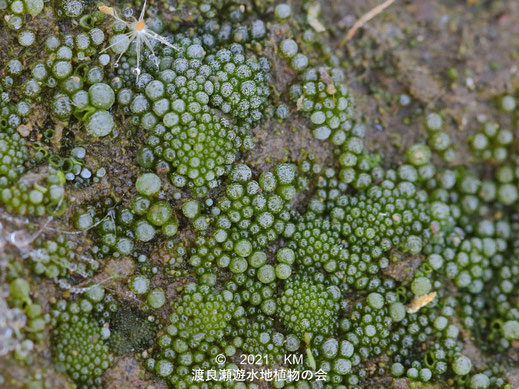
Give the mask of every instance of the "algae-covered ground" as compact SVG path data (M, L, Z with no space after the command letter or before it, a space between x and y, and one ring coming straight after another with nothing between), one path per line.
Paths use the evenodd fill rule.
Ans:
M519 388L519 212L519 181L517 93L519 85L519 2L472 0L397 0L360 27L350 40L343 39L356 22L382 0L276 1L206 0L99 2L91 0L0 0L0 388L363 388ZM300 379L278 382L263 378L192 381L196 369L325 371L327 381ZM242 355L268 355L269 363L243 362ZM281 361L285 354L300 354L305 360L293 366ZM227 365L215 363L215 356L225 356Z

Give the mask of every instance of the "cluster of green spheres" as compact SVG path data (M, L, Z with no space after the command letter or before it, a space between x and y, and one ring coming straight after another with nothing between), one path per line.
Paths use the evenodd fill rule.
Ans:
M14 347L14 355L17 360L28 360L33 349L36 341L44 340L46 336L46 327L50 319L48 313L44 311L41 304L31 297L31 285L23 278L15 278L8 284L9 307L6 300L1 303L4 310L4 327L6 330L2 337L3 346L2 351L5 356L5 350L9 350L10 347ZM12 344L12 338L23 334L24 340L17 344Z
M79 387L98 388L102 387L102 374L112 364L113 356L106 341L111 333L102 327L92 314L96 309L94 305L100 303L104 294L100 288L93 288L87 296L77 303L67 304L63 301L59 302L57 307L56 326L52 333L53 341L52 352L54 361L61 368L76 382Z
M64 183L65 179L64 174L60 171L50 170L46 173L44 172L34 177L21 178L15 185L8 187L2 189L0 193L0 202L8 212L13 212L21 215L25 215L29 214L41 216L51 214L61 214L66 204Z
M80 272L82 271L79 269L73 269L77 266L75 255L75 250L76 248L73 242L66 239L65 235L60 235L54 240L48 240L44 241L40 239L38 242L35 242L37 249L33 251L29 255L34 264L34 272L37 274L44 274L46 277L53 278L60 276L65 276L68 272L74 270Z
M271 242L292 229L293 225L289 223L290 217L290 201L296 196L298 183L295 165L281 164L275 166L272 172L264 172L255 181L252 171L247 165L237 164L229 174L230 179L224 194L210 210L211 219L201 213L198 206L194 207L195 203L185 203L184 210L193 220L194 227L201 231L197 246L191 250L190 263L202 272L215 269L215 264L221 268L228 268L234 274L244 273L249 268L258 268L258 276L266 283L273 281L276 277L273 268L264 267L265 263L263 250ZM204 232L209 226L213 227L210 235L206 237Z
M444 118L439 113L433 112L425 116L424 125L429 134L428 141L430 147L434 150L447 162L453 161L456 157L456 150L448 133L444 129Z
M281 363L284 355L300 349L300 341L296 336L291 334L287 336L281 332L272 330L274 323L274 319L264 315L256 313L256 321L249 323L246 317L241 318L236 321L236 327L231 335L233 336L232 343L225 351L235 351L237 348L247 354L254 355L268 355L271 360L265 360L264 364L268 366L272 366L276 363Z
M243 308L233 302L234 293L229 290L215 291L212 285L197 285L193 283L186 285L183 296L173 304L174 311L170 316L170 321L165 333L157 340L161 352L154 358L149 358L146 363L149 368L154 370L158 376L165 378L176 387L183 387L191 381L191 367L206 368L216 365L214 359L222 350L225 345L224 335L229 333L231 320L240 317L244 314Z
M253 145L249 132L251 126L263 120L269 90L266 77L268 66L264 59L246 56L243 46L237 43L217 51L206 34L203 38L179 35L174 36L175 49L165 46L157 49L161 51L157 58L149 58L144 64L145 72L139 75L136 88L131 59L121 64L118 71L120 82L111 83L116 90L116 100L121 109L131 115L131 122L147 130L146 143L139 151L138 162L141 167L169 174L172 184L180 188L191 188L196 196L202 197L219 184L221 176L227 173L235 160L237 151L250 149Z
M77 0L0 0L0 12L9 41L0 82L0 264L6 271L9 293L1 297L0 332L8 345L0 350L29 365L50 334L53 364L81 388L101 388L117 353L139 360L150 374L145 377L173 388L259 389L257 382L193 382L194 370L239 369L242 355L262 355L259 366L326 373L326 381L277 382L272 387L290 389L314 388L337 389L388 386L407 380L412 388L432 384L468 389L507 388L506 367L519 336L519 262L518 165L516 138L497 114L467 139L475 164L458 164L455 143L446 131L447 116L431 111L423 119L427 139L408 147L399 164L389 166L367 148L368 118L357 118L339 59L319 38L320 23L314 7L309 5L305 20L296 19L290 4L244 4L214 1L179 2L181 16L152 2L139 23L132 20L140 12ZM259 159L252 151L256 140L278 137L272 119L297 123L294 136L331 150L328 156L289 149L282 160ZM498 97L499 115L517 119L514 93ZM475 356L467 346L467 338L483 353L499 353L499 363ZM49 307L36 301L49 284L58 302ZM22 223L31 233L27 240L15 240ZM286 354L301 355L293 364L283 359ZM20 339L4 336L17 328ZM43 27L60 24L60 31Z
M335 139L336 145L341 145L341 153L339 156L339 163L341 167L339 174L340 181L346 184L350 184L357 189L364 189L368 188L377 176L379 169L379 159L376 155L371 155L365 150L363 141L364 133L363 127L357 125L352 130L352 134L344 137L343 139Z
M172 207L168 201L160 199L159 195L162 187L161 179L155 173L145 173L138 177L135 184L137 192L131 199L129 206L114 206L113 200L97 206L90 206L75 215L75 224L79 231L85 231L95 228L100 237L101 251L106 254L112 252L122 255L128 255L132 253L136 242L148 242L154 239L156 235L160 233L166 237L170 237L176 234L178 229L178 220L173 211Z
M3 188L14 182L26 171L25 164L28 152L25 140L17 134L8 135L7 133L0 133L0 187Z
M497 163L506 161L509 156L508 151L508 146L513 142L514 136L512 131L502 128L500 128L498 124L494 122L486 122L480 131L473 135L470 141L475 155L482 160L487 161L497 162Z
M352 98L347 87L344 82L344 77L340 69L333 69L330 71L325 67L310 68L303 73L302 77L301 84L297 83L291 86L290 91L291 98L297 102L298 109L308 114L311 122L314 136L320 140L325 140L329 139L334 143L343 138L351 131L352 125L353 103Z
M279 298L279 314L285 326L300 336L305 333L313 333L323 335L329 335L333 333L336 325L339 306L338 301L338 293L334 290L327 289L324 284L298 278L294 278L286 282L284 289Z

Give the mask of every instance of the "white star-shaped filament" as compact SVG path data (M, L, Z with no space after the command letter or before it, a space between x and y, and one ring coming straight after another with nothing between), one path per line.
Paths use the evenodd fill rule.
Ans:
M128 50L131 43L135 41L137 57L137 64L135 71L138 80L138 78L141 72L140 63L143 44L149 49L154 57L156 57L152 46L150 40L154 40L178 51L177 47L169 42L163 37L150 29L146 24L144 19L146 6L146 0L145 0L139 19L132 18L135 19L130 22L126 21L119 17L115 9L104 5L99 6L99 10L105 14L111 16L116 20L126 25L130 32L124 34L125 39L123 41L122 37L101 51L101 53L117 45L123 44L124 48L120 53L114 64L116 67L122 55Z

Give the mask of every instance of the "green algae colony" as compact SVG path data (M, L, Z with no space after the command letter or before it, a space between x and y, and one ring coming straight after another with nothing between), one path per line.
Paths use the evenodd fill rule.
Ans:
M424 130L420 140L388 159L371 143L362 104L356 103L347 70L353 65L337 54L323 33L317 4L211 0L197 1L104 4L80 0L0 0L2 41L0 53L0 388L59 388L294 389L399 388L513 388L519 341L519 159L516 129L500 123L503 116L517 123L515 91L488 100L497 117L483 117L463 139L464 152L448 130L449 114L426 107L411 114ZM416 103L404 93L398 98L401 108ZM452 68L447 77L453 82L458 76Z

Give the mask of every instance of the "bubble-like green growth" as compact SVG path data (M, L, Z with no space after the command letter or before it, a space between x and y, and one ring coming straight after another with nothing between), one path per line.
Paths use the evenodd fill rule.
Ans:
M147 297L147 302L152 308L156 308L156 309L161 307L165 304L166 300L164 292L160 289L157 288L150 291Z
M24 164L27 159L28 150L27 149L25 140L17 134L13 134L10 136L5 133L0 133L0 188L6 187L10 183L14 182L24 173L26 169Z
M290 58L294 57L297 53L298 52L298 48L297 44L294 40L290 39L284 39L280 44L280 50L282 54L286 57Z
M46 277L53 278L66 275L73 270L73 268L78 266L76 263L75 246L73 242L66 239L65 235L58 235L55 239L45 241L39 238L34 244L39 248L28 255L33 262L33 269L36 274L45 275ZM81 272L84 265L75 270Z
M60 317L58 326L53 332L53 342L52 351L55 362L64 369L71 378L80 385L87 385L92 386L101 384L101 377L105 370L111 365L113 358L107 345L100 326L89 317L84 314L67 314L63 313Z
M85 6L82 0L64 0L60 1L60 7L61 9L67 17L73 18L77 18L83 14L84 10L84 6Z
M305 333L311 333L325 335L329 335L334 332L337 323L338 305L333 296L322 284L292 277L287 281L283 291L280 296L278 303L281 309L280 316L285 326L301 336Z
M462 355L456 358L453 362L452 367L454 372L458 375L465 375L469 373L471 369L472 365L472 364L471 360L467 357Z
M144 276L138 275L130 279L130 283L129 287L135 294L140 295L147 293L149 289L150 285L150 280Z
M416 166L420 166L424 165L428 163L431 155L430 149L424 145L417 144L412 146L408 149L406 154L408 162Z
M282 248L280 249L279 249L276 255L277 260L281 263L290 264L294 263L295 258L295 254L293 250L289 248Z
M411 289L416 296L421 296L425 295L429 293L432 287L431 282L428 278L424 277L418 277L413 280L413 281L411 285Z
M147 173L138 177L136 184L136 188L138 192L144 196L153 196L157 195L160 190L161 186L161 181L159 177L155 174L151 173Z
M194 219L200 212L200 203L194 199L183 204L182 209L183 213L186 217L190 219Z
M33 32L29 30L23 30L19 32L18 37L18 41L21 46L27 47L32 46L35 42L36 37L34 33L35 32Z
M108 85L104 83L96 83L90 87L88 91L90 102L93 106L99 109L108 110L113 104L115 100L115 94L112 88Z
M490 387L490 381L488 377L484 374L479 373L481 374L477 374L472 377L471 378L469 384L470 389L486 389Z
M290 17L292 12L290 4L282 3L276 6L275 10L275 14L276 18L281 19L286 19Z
M8 188L4 188L0 193L0 203L2 203L7 211L14 212L23 215L31 214L41 216L50 214L53 215L58 215L64 211L66 207L64 184L65 180L64 174L60 171L50 170L48 172L26 180L22 178L15 185Z
M389 308L389 311L391 318L394 322L398 322L403 320L405 318L406 312L405 306L400 302L393 302Z
M89 134L96 137L102 137L107 135L111 133L113 129L115 124L112 115L108 111L104 110L100 110L93 113L87 120L85 124L86 129Z
M509 155L508 149L510 144L514 141L514 136L512 132L505 128L500 128L496 122L488 122L484 123L482 129L473 135L469 140L473 150L474 155L478 158L485 161L500 162L506 161Z
M343 138L351 129L351 124L350 120L353 107L353 101L346 86L343 84L343 75L339 69L334 69L330 72L324 68L317 69L312 68L305 71L302 85L297 84L292 86L292 91L293 97L302 111L308 113L313 126L313 133L316 138L320 140L339 138ZM292 51L288 51L289 55L293 53L293 48Z
M369 294L367 298L367 302L369 306L375 309L379 309L383 307L384 303L384 299L382 295L374 292Z
M148 210L147 217L149 222L156 226L163 226L171 219L172 215L172 210L171 206L167 203L163 201L158 201L153 204Z
M499 104L501 109L506 112L511 112L515 110L516 108L516 102L514 97L510 95L506 95L500 98Z
M30 285L24 278L18 278L14 280L9 284L9 293L12 298L19 300L23 302L27 302L30 301Z
M235 253L241 257L248 257L252 252L252 244L247 240L243 239L236 242L235 249Z
M425 120L425 126L430 132L438 131L442 130L443 126L443 118L437 113L432 113L428 114Z
M275 273L277 278L284 280L288 279L291 275L292 274L292 270L290 266L286 264L282 263L278 264L275 268Z
M258 269L258 278L261 282L266 284L270 283L274 281L276 277L276 273L274 267L271 265L265 265Z
M10 41L6 47L0 93L0 263L10 287L8 296L0 297L0 354L28 364L39 361L46 334L52 332L52 352L56 367L68 373L79 388L110 384L111 351L140 359L149 373L164 379L164 385L175 388L235 386L256 389L259 383L194 383L194 372L232 368L242 354L270 356L263 366L327 372L323 388L357 388L391 384L389 375L413 387L428 385L476 388L507 388L502 358L519 338L516 280L519 276L517 235L518 163L514 129L515 120L517 92L512 91L492 101L501 112L491 119L492 109L477 115L476 121L488 120L474 134L473 121L452 138L455 117L440 98L433 103L443 112L421 115L428 139L414 131L415 142L401 158L384 158L367 149L383 123L354 113L349 84L341 70L341 59L320 38L317 5L302 7L256 2L253 7L215 1L181 2L179 10L189 18L176 28L179 18L165 8L142 10L143 22L132 22L130 9L110 8L79 0L63 0L48 4L40 0L0 0L0 9ZM403 94L392 98L407 124L423 113L420 99ZM476 347L497 352L499 365L482 359L473 370L460 330ZM51 307L34 302L49 291L71 299ZM290 389L322 385L303 380L275 384ZM304 361L291 366L281 363L283 354L303 354ZM455 154L464 135L472 149L472 156ZM295 144L289 139L292 123L302 124ZM367 39L358 47L368 58L372 52ZM270 146L280 140L284 150L270 154ZM356 75L360 61L353 60L349 75ZM161 35L148 46L142 36ZM225 355L229 364L217 364L216 355ZM446 72L452 82L458 78L453 67ZM47 24L59 24L59 30L43 31ZM145 29L137 33L137 24L144 22ZM298 150L300 140L310 150ZM308 129L316 139L305 139ZM261 148L251 153L256 140Z
M223 339L224 334L228 333L230 321L234 318L239 318L242 314L234 302L234 294L226 289L219 293L211 287L206 285L188 284L185 289L180 299L174 302L170 322L165 333L157 340L160 351L156 358L148 360L148 367L153 369L159 376L175 382L189 379L190 374L184 370L185 363L208 363L217 367L214 358L219 352L228 352L231 356L233 352L233 347ZM221 348L218 344L224 344Z
M44 4L43 0L24 0L24 2L27 12L32 16L36 16L43 11Z
M154 238L156 233L156 231L151 224L144 220L140 220L135 224L134 231L136 239L143 242L148 242Z
M511 340L519 340L519 321L515 320L508 320L510 321L506 321L503 325L503 334L506 339Z
M267 259L267 255L263 252L257 251L252 254L249 258L249 263L252 267L257 268L261 267L262 266L266 263Z

